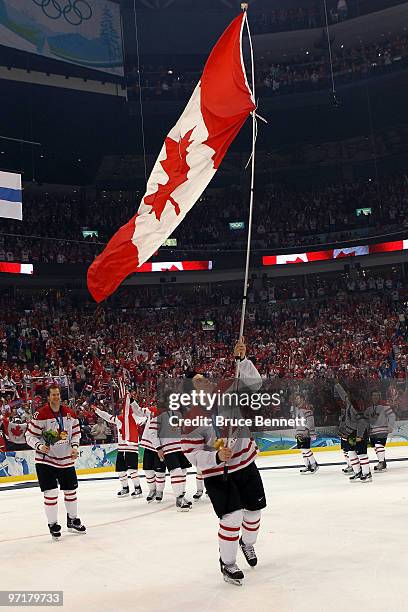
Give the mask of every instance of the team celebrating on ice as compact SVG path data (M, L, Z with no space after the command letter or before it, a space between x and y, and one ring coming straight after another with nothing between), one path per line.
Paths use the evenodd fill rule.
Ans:
M258 450L249 429L245 427L219 429L214 421L195 427L176 428L169 423L173 413L168 407L168 394L157 397L157 409L140 408L132 393L126 392L122 414L116 416L94 405L95 414L117 427L118 445L116 468L121 486L118 497L139 498L143 495L138 472L138 453L139 445L144 449L143 468L148 488L146 501L162 502L167 469L178 511L190 511L193 503L186 498L186 480L188 467L195 466L197 490L193 497L196 501L201 498L205 490L219 519L218 539L221 571L226 582L241 585L245 576L237 564L237 553L240 548L248 564L253 567L258 563L254 547L260 527L261 511L267 506L261 477L255 462ZM86 528L78 517L76 492L78 485L74 462L79 455L80 426L74 411L62 403L59 386L52 384L47 391L48 402L34 416L27 429L26 438L29 445L35 449L36 470L40 488L43 493L45 513L52 538L57 541L61 536L61 527L58 522L58 500L59 488L63 491L67 518L67 530L85 534ZM367 451L368 441L375 449L379 463L373 469L378 473L386 470L385 449L388 434L393 431L396 416L389 405L382 404L380 392L374 391L371 396L371 407L363 409L357 398L351 397L338 382L334 391L342 404L339 431L346 464L343 472L350 475L351 482L372 482ZM262 379L254 364L247 358L245 341L242 337L234 347L238 376L232 381L225 381L221 387L212 382L202 373L191 371L186 375L191 388L200 391L226 393L243 385L251 391L258 391L262 384ZM299 393L294 396L291 408L292 415L299 424L296 430L297 448L301 450L305 466L300 470L301 474L315 474L319 468L311 448L311 442L316 436L313 411L303 395ZM189 416L197 415L197 406L192 405L185 414ZM143 433L139 438L139 427L143 427ZM129 477L133 488L130 494Z

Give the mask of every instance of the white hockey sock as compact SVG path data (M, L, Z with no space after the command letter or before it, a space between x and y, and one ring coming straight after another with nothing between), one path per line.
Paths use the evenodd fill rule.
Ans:
M127 473L125 472L119 472L119 478L122 489L128 487L128 480Z
M218 536L220 556L223 562L228 565L234 564L236 561L240 528L243 520L243 510L237 510L225 515L220 519Z
M366 454L360 454L358 457L361 466L362 472L363 475L368 474L370 473L369 460L368 455Z
M201 473L199 472L197 472L196 478L196 482L197 492L203 492L204 490L204 479Z
M155 472L152 470L144 470L144 471L149 489L149 491L154 491L156 487L155 481L156 482L155 476Z
M261 514L260 510L255 511L251 511L244 509L243 511L242 534L242 540L244 544L254 545L257 539L258 534L260 525Z
M163 472L155 472L156 490L156 492L163 492L163 491L165 487L165 473Z
M384 462L385 460L385 448L382 444L376 443L375 446L375 450L379 462Z
M355 474L359 473L361 469L360 464L360 462L357 453L354 451L349 451L348 453L350 462L352 467Z
M351 462L349 458L349 454L348 451L343 451L345 459L346 462L348 467L351 467Z
M187 469L182 469L182 472L184 476L185 481L184 482L184 487L183 491L184 495L186 491L187 473Z
M57 523L58 517L58 495L59 491L56 487L56 489L48 490L43 492L44 498L44 506L47 519L49 525Z
M135 489L138 487L140 487L140 481L137 470L133 470L131 471L130 471L129 475L131 479Z
M72 518L76 518L77 516L77 501L76 490L70 490L68 491L64 491L64 496L65 506L69 517Z
M170 471L171 483L173 491L177 498L185 492L186 482L186 477L183 472L185 471L180 468L177 468Z
M313 466L316 462L312 452L310 449L302 449L302 453L304 462L306 467L309 465Z

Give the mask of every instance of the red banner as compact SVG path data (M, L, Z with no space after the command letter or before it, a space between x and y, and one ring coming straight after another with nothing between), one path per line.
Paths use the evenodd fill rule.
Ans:
M177 261L175 262L148 262L139 267L135 272L160 272L175 271L173 272L186 271L212 270L212 261Z
M24 263L4 262L0 262L0 273L23 274L33 274L33 264Z
M394 241L361 246L345 247L321 251L311 251L307 252L281 255L271 255L263 256L262 261L264 266L291 264L308 263L316 261L331 260L350 257L360 256L378 253L406 250L408 247L408 240Z

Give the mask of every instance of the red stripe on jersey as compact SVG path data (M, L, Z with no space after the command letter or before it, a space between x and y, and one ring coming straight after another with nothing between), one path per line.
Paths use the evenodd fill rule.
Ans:
M27 432L31 433L32 435L37 436L41 433L42 433L42 429L41 431L40 429L38 433L34 431L32 431L31 426L31 422L27 429Z
M248 452L250 449L252 444L252 440L251 439L247 447L232 455L231 459L232 459L236 458L240 456L246 452Z
M201 444L205 442L204 438L199 438L201 439L193 439L181 440L181 444Z
M228 466L230 470L235 470L239 468L248 464L256 455L258 450L254 450L253 452L247 459L242 461L237 464ZM213 474L220 473L224 471L224 466L219 466L221 467L207 469L202 471L203 475Z
M43 463L48 464L54 467L59 467L63 469L63 468L72 467L74 466L74 462L72 460L68 463L64 464L61 464L46 457L44 458L36 458L35 461L37 463Z

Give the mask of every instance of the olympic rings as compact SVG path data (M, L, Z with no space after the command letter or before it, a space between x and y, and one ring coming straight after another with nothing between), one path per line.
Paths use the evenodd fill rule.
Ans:
M51 19L56 20L62 18L71 25L78 26L92 17L92 9L86 0L32 0L35 4L41 8L45 16ZM64 7L62 4L63 1L67 2Z

